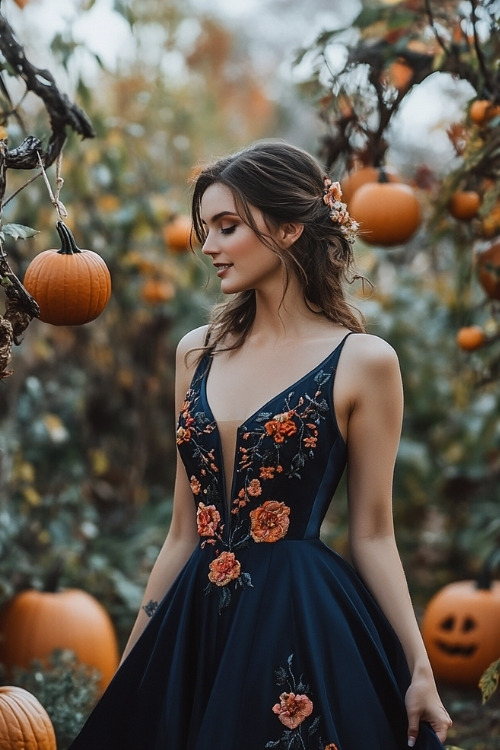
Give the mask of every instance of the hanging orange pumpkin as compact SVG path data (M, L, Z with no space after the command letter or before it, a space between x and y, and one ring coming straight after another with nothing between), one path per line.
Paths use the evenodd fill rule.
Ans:
M39 253L28 266L23 283L28 292L34 297L40 308L40 320L55 325L82 325L95 319L104 309L110 297L111 291L111 278L107 267L101 256L90 250L78 249L70 229L60 220L56 226L61 242L61 250L50 249Z
M47 713L36 697L23 688L11 686L0 687L0 747L4 750L11 748L17 750L56 750L56 739L53 726Z
M365 243L389 247L403 243L410 239L419 226L421 219L421 211L419 202L412 188L404 183L390 183L382 169L378 182L367 183L356 190L351 202L349 209L354 219L360 223L361 227L360 237Z
M470 220L476 216L479 210L481 203L480 195L476 191L470 190L461 190L452 194L448 207L449 213L455 218L464 221Z
M432 598L425 609L422 624L422 634L436 678L457 685L476 686L485 669L500 656L500 581L491 581L490 561L487 560L477 581L471 580L460 581L447 585Z
M497 241L485 250L479 253L476 258L476 266L478 279L485 292L491 299L500 300L500 241Z
M96 599L84 591L76 589L69 589L59 592L27 590L15 596L5 607L0 616L0 661L9 669L16 666L28 669L34 659L46 660L55 649L65 649L73 651L78 661L98 670L101 675L100 688L105 689L118 665L118 647L114 628L107 612Z
M350 173L341 181L342 200L349 205L356 190L366 183L377 183L379 179L382 167L364 166L356 169ZM401 182L400 178L395 172L384 166L384 172L389 182Z

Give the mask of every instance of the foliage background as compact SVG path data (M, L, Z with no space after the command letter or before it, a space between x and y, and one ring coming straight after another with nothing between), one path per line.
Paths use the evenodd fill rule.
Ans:
M78 328L55 328L34 320L13 359L14 374L0 385L0 604L25 587L42 587L57 574L60 586L79 586L96 596L111 612L122 646L136 614L146 579L169 525L174 463L173 363L176 343L184 332L204 322L218 291L200 254L179 250L166 242L166 225L189 210L189 178L197 164L262 137L283 137L326 157L338 133L339 84L348 93L340 48L383 41L385 69L415 39L425 46L427 76L403 93L386 132L385 162L396 167L418 190L425 216L423 226L406 246L389 250L358 244L358 265L376 286L371 297L353 289L353 300L367 316L370 331L387 339L399 353L406 395L405 422L395 479L395 513L399 544L418 612L438 587L453 579L473 577L487 554L499 544L500 411L495 369L498 358L497 309L487 303L471 268L471 250L487 240L480 227L491 211L467 226L448 215L445 199L467 173L467 153L458 154L446 132L458 124L479 149L487 147L466 117L469 101L484 93L453 72L442 72L449 61L424 28L414 25L407 12L424 14L424 2L376 3L349 6L318 2L316 22L325 27L314 41L302 39L303 4L286 2L293 34L270 47L259 10L248 10L242 27L193 3L117 0L113 9L130 33L127 49L112 66L75 37L72 19L47 30L51 50L43 53L28 11L6 0L1 5L34 63L47 65L90 116L97 138L82 142L71 136L64 150L62 199L78 244L101 253L111 270L114 294L106 310L94 323ZM38 228L37 237L5 246L19 277L36 252L54 246L56 215L43 182L37 179L5 208L3 219ZM44 114L5 70L2 75L22 116L8 119L9 142L21 141L24 131L45 134ZM473 354L460 351L454 338L460 326L476 321L491 331L492 345ZM341 493L325 523L325 540L347 554L345 499ZM440 4L456 19L469 11L465 2ZM74 19L91 12L95 2L75 1ZM423 88L428 110L423 119L413 116ZM332 160L330 165L340 179L353 162ZM152 299L144 284L162 282L162 299ZM266 9L278 19L284 5L277 0ZM249 18L262 30L259 38L249 38ZM9 175L12 193L27 175ZM460 59L474 68L473 55L463 48ZM354 79L358 90L367 93L366 79ZM305 43L294 67L291 62L299 43ZM400 95L392 88L389 103Z

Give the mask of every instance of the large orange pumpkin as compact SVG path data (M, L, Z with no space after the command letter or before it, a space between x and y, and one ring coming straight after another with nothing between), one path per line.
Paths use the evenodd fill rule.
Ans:
M0 747L5 750L56 750L56 739L54 729L48 714L38 700L30 693L21 687L5 686L0 688Z
M485 669L500 656L500 581L492 581L486 565L478 580L468 580L451 583L439 591L430 601L425 609L422 624L422 634L436 678L457 685L476 686Z
M478 279L485 292L491 299L500 300L500 240L491 245L485 250L479 253L476 258L476 266Z
M118 665L118 646L114 628L107 612L95 598L82 590L69 589L59 592L46 592L35 590L26 590L15 596L5 607L0 616L0 661L9 669L16 666L28 668L35 659L46 660L55 649L67 649L73 651L78 661L98 670L101 675L100 688L105 689Z
M342 200L349 205L355 192L363 185L369 183L378 183L381 171L381 167L368 166L364 166L356 169L350 173L341 181ZM400 177L390 168L384 167L384 172L389 182L401 182Z
M360 223L360 239L369 244L387 247L403 243L410 239L419 226L421 219L421 211L419 202L412 188L406 184L389 182L382 172L379 182L367 183L356 190L349 207L350 212L355 220Z
M70 229L60 220L56 226L61 242L61 250L50 249L39 253L28 266L24 279L24 286L37 302L40 308L40 320L55 325L80 325L94 320L104 309L110 297L111 291L111 278L105 262L98 254L90 250L78 249Z

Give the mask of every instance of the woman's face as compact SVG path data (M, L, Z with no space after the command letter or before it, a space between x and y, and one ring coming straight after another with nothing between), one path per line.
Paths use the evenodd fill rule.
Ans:
M211 258L221 283L221 291L227 295L252 289L258 290L271 289L270 285L279 285L282 290L284 275L283 266L277 254L261 241L250 226L244 222L237 212L234 198L228 187L216 182L206 189L201 200L201 217L206 233L206 239L202 249L203 253ZM257 228L268 236L275 237L266 226L261 212L253 208L251 212Z

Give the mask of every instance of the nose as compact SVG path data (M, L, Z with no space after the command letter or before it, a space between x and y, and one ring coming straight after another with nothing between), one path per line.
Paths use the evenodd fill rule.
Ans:
M209 231L203 244L201 249L204 254L208 256L212 256L218 253L218 250L214 241L213 233Z

